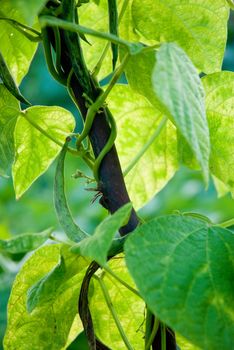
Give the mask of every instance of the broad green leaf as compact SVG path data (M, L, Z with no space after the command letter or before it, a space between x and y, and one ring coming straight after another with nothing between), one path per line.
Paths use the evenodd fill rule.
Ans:
M16 236L10 239L4 240L0 239L0 251L1 251L14 254L23 253L33 250L37 248L43 244L48 239L50 235L53 230L52 228L46 230L39 233L27 233Z
M7 173L13 161L14 157L14 130L19 111L19 103L9 92L1 83L0 86L0 171L3 175Z
M207 184L209 180L209 164L210 146L209 131L205 109L205 95L201 81L194 66L182 49L175 44L163 44L157 54L157 62L152 75L153 87L157 96L167 109L171 117L179 130L188 143L195 155L202 169Z
M13 178L16 197L17 198L21 197L23 193L27 190L38 177L45 172L58 154L61 149L59 145L43 134L45 133L62 145L65 141L67 135L73 131L75 125L75 121L71 113L60 107L47 107L35 106L27 109L21 113L17 121L15 129L15 161L13 165Z
M231 348L233 343L234 328L233 324L234 316L233 278L234 270L234 260L233 256L234 242L234 234L230 231L216 226L212 227L200 220L173 215L158 218L140 226L127 240L125 244L125 250L127 266L141 294L149 307L160 319L193 343L203 349L210 350L222 349L227 350Z
M69 249L61 245L53 244L39 249L27 260L18 274L13 286L8 306L8 325L4 341L4 348L21 350L30 349L39 350L43 349L60 350L64 348L70 336L70 333L76 321L78 325L77 314L77 300L81 283L85 273L88 262L83 258L70 252ZM57 289L52 288L48 297L41 306L39 304L30 315L26 307L27 291L53 269L59 262L61 248L65 264L65 273L57 285ZM81 328L78 333L82 330Z
M116 144L122 167L124 170L128 166L135 156L139 153L155 131L162 117L161 113L158 109L154 108L146 98L133 91L129 86L125 85L115 86L108 100L108 104L117 122L118 130L121 130L117 137ZM154 196L155 193L161 189L174 174L177 169L177 151L176 130L173 124L168 120L167 124L137 164L128 174L125 178L130 197L134 204L134 207L139 208Z
M234 100L234 73L230 72L221 72L219 73L213 74L203 78L202 81L203 82L206 94L206 106L210 132L211 144L210 171L213 174L227 186L228 186L234 195L234 165L233 161L234 149L234 114L233 110Z
M122 326L131 344L134 349L144 349L144 328L145 306L144 301L109 275L105 273L103 280L107 288L111 298L112 303L116 311ZM94 280L94 290L92 295L90 298L90 308L94 326L96 336L112 350L125 350L126 346L123 342L110 312L107 306L100 286L98 281ZM134 288L135 286L125 266L124 259L118 256L110 261L110 267L119 277Z
M163 42L175 42L185 50L199 70L208 73L221 70L227 36L227 23L229 15L229 7L226 0L197 0L193 3L186 0L144 0L144 6L141 0L134 0L132 7L133 22L137 31L148 40L153 40Z
M201 349L191 343L186 339L177 333L176 334L176 343L179 347L180 350L201 350Z
M234 194L234 166L233 162L234 146L234 135L233 131L234 119L233 107L234 101L234 90L233 86L234 78L234 73L224 71L219 73L215 73L207 76L202 79L206 94L206 110L210 133L211 148L210 163L210 171L213 176L216 187L219 194L222 195L230 191ZM193 158L188 146L183 139L179 138L179 149L181 160L187 165L196 168L197 166L196 162Z
M35 21L35 19L38 14L43 7L46 2L46 0L35 0L31 1L19 0L8 0L13 9L14 7L21 15L23 19L23 23L24 22L31 26Z
M36 307L39 307L48 302L53 298L56 291L59 287L65 275L66 271L65 262L63 256L61 256L59 262L54 268L31 287L29 289L27 293L27 309L30 314Z
M11 94L17 98L20 101L28 105L30 105L30 104L24 97L20 92L13 78L1 53L1 50L0 52L0 77L3 83Z
M126 224L132 209L132 204L128 203L115 212L114 214L109 216L102 221L96 229L93 235L86 239L82 240L80 244L76 246L73 246L72 251L80 253L83 256L88 257L94 260L102 266L106 264L108 252L110 248L115 234L120 227Z
M28 71L30 64L37 47L37 43L31 42L15 29L11 25L5 21L1 19L0 22L0 33L1 51L9 69L16 82L17 86L20 83ZM0 17L6 17L14 19L22 23L22 15L17 9L12 7L9 0L1 0Z

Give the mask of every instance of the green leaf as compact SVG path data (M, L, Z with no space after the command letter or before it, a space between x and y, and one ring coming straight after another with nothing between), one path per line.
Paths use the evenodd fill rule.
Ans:
M141 0L133 0L132 13L135 30L148 40L153 40L163 42L175 42L185 50L199 70L208 73L221 70L227 36L227 23L229 15L229 7L226 0L197 0L192 3L185 0L181 1L175 0L144 0L144 7Z
M216 226L212 227L200 220L173 215L158 218L140 226L126 241L125 250L127 266L142 296L153 313L176 331L196 345L207 350L229 349L232 347L234 330L233 324L234 314L233 282L234 266L233 252L234 246L234 234L230 231Z
M183 50L179 48L176 44L163 44L157 54L157 61L152 78L154 91L159 99L167 109L170 116L183 136L186 140L193 151L202 169L207 184L209 180L209 164L210 146L209 131L205 109L205 94L200 79L194 66Z
M53 297L56 292L57 288L60 286L61 282L64 277L66 270L64 259L62 255L57 265L49 272L31 287L29 289L27 295L27 309L30 314L36 307L41 306L45 303L51 300L51 294Z
M35 52L37 47L37 43L31 42L4 20L0 20L0 34L1 50L2 54L11 73L17 85L19 85L22 79L28 71L30 64ZM22 16L21 12L16 9L10 4L9 0L1 0L0 17L4 17L11 18L19 22L22 22Z
M35 0L31 1L19 0L8 0L11 6L17 10L21 15L25 23L29 24L27 25L32 25L35 21L35 19L38 14L45 4L46 2L46 0Z
M126 224L132 209L132 203L128 203L122 207L113 214L104 219L99 225L96 229L93 235L88 238L84 239L79 245L73 246L71 250L74 252L77 252L83 256L88 257L94 260L102 266L106 264L108 252L111 246L114 236L119 228L125 224Z
M213 174L226 185L227 185L234 196L234 165L233 161L234 147L234 114L233 110L234 96L234 90L233 86L234 82L234 73L230 72L220 72L207 76L202 79L206 94L206 102L207 116L209 124L211 143L210 171Z
M53 230L52 228L46 230L39 233L27 233L19 235L7 240L0 240L0 252L2 249L2 251L13 254L24 253L35 249L42 245L48 239L50 235Z
M15 161L13 165L13 178L15 191L17 200L26 191L39 176L45 172L58 154L67 137L73 130L75 125L75 121L71 113L60 107L47 107L35 106L27 109L21 113L17 121L15 129ZM45 133L53 139L52 141ZM58 142L59 144L55 143L54 141Z
M3 175L8 173L8 171L13 161L14 157L14 130L16 122L19 112L19 103L9 92L1 83L0 86L0 171Z
M155 131L159 124L162 117L162 113L158 109L154 108L146 98L133 91L130 86L124 85L119 85L114 87L108 100L108 105L116 119L118 130L121 130L117 137L116 144L121 163L123 169L126 169L136 155L139 153ZM135 167L129 172L125 178L130 197L134 204L134 207L139 208L154 196L155 193L161 189L174 174L178 167L177 160L177 149L176 130L173 124L168 120L166 125L159 135L144 154ZM146 78L142 82L143 85Z
M104 274L103 279L110 295L113 306L116 311L121 324L131 344L134 349L144 349L144 332L145 304L143 300L129 290L108 274ZM123 342L115 323L105 301L101 288L98 281L94 280L94 290L90 299L90 307L95 333L98 338L112 350L126 350L126 346ZM125 266L124 260L120 255L108 262L113 272L134 288L135 287L134 283Z
M3 83L11 94L17 98L20 101L26 104L30 105L30 104L21 94L18 88L15 83L14 79L13 78L1 53L1 50L0 53L0 78L2 79Z
M76 329L76 334L73 334L73 339L82 329L78 329L79 323L77 317L77 298L80 288L88 263L85 259L77 255L73 254L64 246L53 244L39 249L27 260L18 274L13 286L8 306L8 325L4 341L4 348L21 350L30 349L45 349L60 350L64 348L72 334ZM30 315L27 311L26 304L28 290L39 281L54 268L60 260L60 250L62 254L65 264L65 273L61 278L60 282L55 280L57 288L51 288L48 295L44 294L41 305L39 303ZM50 283L53 287L53 281L51 277ZM46 288L41 290L46 292Z

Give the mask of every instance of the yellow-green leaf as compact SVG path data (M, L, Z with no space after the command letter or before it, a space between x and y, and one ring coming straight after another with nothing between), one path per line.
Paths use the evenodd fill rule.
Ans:
M36 251L26 262L18 274L12 288L10 299L8 305L8 325L4 340L4 349L21 350L31 349L36 350L48 349L53 350L60 350L64 348L70 337L70 332L76 328L76 336L82 329L78 330L75 324L79 325L77 317L77 300L82 280L84 276L88 262L83 258L70 252L68 248L60 245L53 245L45 246ZM60 281L56 280L56 287L49 290L44 290L48 295L43 294L41 301L36 307L31 314L28 313L26 305L27 295L28 290L36 284L58 264L61 249L66 269ZM53 279L50 282L53 287Z
M20 33L8 23L1 19L0 22L0 33L1 51L9 69L17 84L19 84L28 71L30 64L37 47L37 43L29 41L25 36ZM17 21L22 22L22 16L18 9L13 7L12 6L9 0L1 0L0 17L7 17L13 19Z
M13 161L14 157L14 130L16 122L19 112L19 103L1 83L0 85L0 172L2 175L7 174L10 167Z
M16 197L19 198L31 185L39 176L45 172L58 154L66 139L67 135L73 131L75 125L75 121L71 113L60 107L48 107L34 106L36 107L31 107L22 112L18 118L15 129L15 161L13 165L13 178ZM56 142L60 144L59 146Z
M122 167L124 170L140 151L155 131L159 124L162 117L161 112L151 105L147 99L133 91L130 86L124 85L117 85L113 90L107 103L116 119L119 132L116 142L117 147ZM125 179L129 193L135 207L139 208L154 196L156 192L162 188L173 175L177 168L177 149L176 130L173 124L168 120L167 124L136 165L128 174Z
M229 15L229 7L226 0L197 0L192 2L187 0L144 0L144 5L141 0L134 0L132 7L133 22L137 31L148 40L153 40L163 42L175 42L185 50L199 70L208 73L221 70L224 52L226 46L227 32L227 23Z

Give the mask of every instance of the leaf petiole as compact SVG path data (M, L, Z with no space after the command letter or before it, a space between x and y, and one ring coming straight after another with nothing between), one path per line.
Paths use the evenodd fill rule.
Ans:
M134 350L129 341L120 322L117 314L110 297L109 293L105 284L102 278L103 274L101 277L94 275L93 276L99 283L104 297L109 310L114 320L118 330L128 350Z

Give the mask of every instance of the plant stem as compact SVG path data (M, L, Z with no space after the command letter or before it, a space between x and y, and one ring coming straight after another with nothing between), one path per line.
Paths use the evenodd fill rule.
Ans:
M162 323L160 324L161 338L161 350L166 350L166 327L164 323Z
M113 43L121 45L125 47L129 50L131 50L132 44L129 42L115 35L108 33L96 31L96 30L86 27L70 22L50 16L42 16L39 18L42 28L47 26L56 27L56 26L68 31L75 32L81 34L88 35L100 38L100 39L107 40Z
M155 316L154 318L154 322L152 331L149 337L145 347L145 350L150 350L150 346L151 347L157 333L159 325L159 321ZM166 348L164 349L166 350Z
M114 320L120 334L128 350L134 350L129 341L118 318L118 316L113 305L109 294L105 284L102 278L100 278L94 275L93 277L98 281L102 290L103 294L104 297L109 310Z
M234 225L234 218L229 220L228 220L222 223L218 224L218 226L225 228L229 227Z
M160 123L150 138L142 148L139 152L133 159L126 169L123 171L123 175L125 176L133 169L144 154L149 148L155 140L160 134L166 124L167 120L167 117L163 117Z
M123 280L117 275L112 271L108 265L104 265L106 266L103 266L103 269L114 278L120 283L136 295L140 298L142 298L138 291L136 290Z

